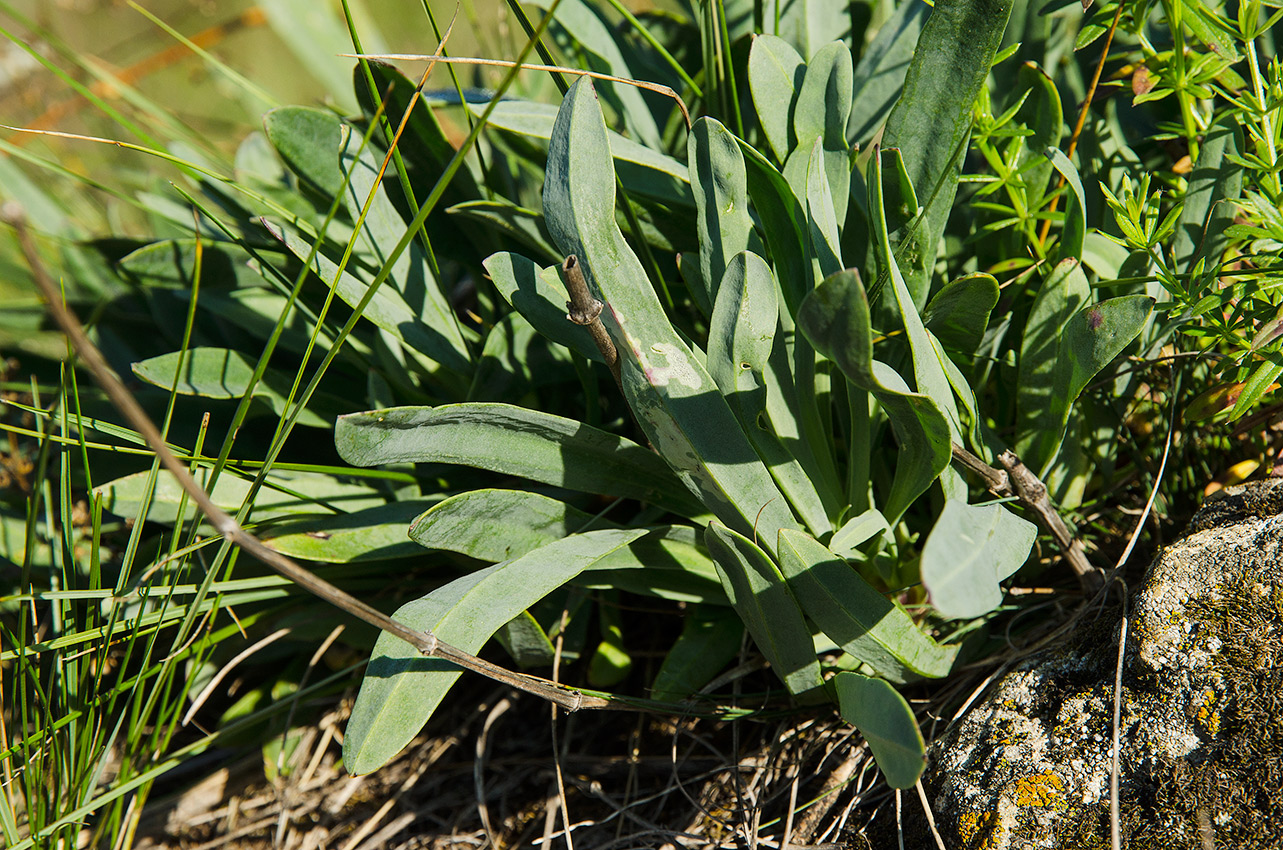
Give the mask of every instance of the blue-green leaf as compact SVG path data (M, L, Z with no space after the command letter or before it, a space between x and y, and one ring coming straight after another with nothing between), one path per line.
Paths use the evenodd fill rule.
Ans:
M474 655L505 624L611 552L646 533L640 530L599 530L555 541L522 557L462 577L398 609L393 617L411 628L432 632L441 640ZM343 749L344 766L354 775L366 774L385 764L419 732L463 671L451 663L422 656L415 648L386 632L378 639L346 730Z
M777 287L769 267L757 254L743 252L732 259L720 286L709 332L708 369L773 478L803 522L817 534L825 534L832 529L826 505L822 502L815 483L773 430L767 407L768 372L771 368L770 359L775 346L779 315Z
M715 119L704 117L696 122L688 137L688 161L691 172L691 184L697 208L697 230L699 239L700 275L703 287L691 291L704 314L710 316L717 297L717 290L731 258L743 251L749 250L754 240L753 222L749 214L745 164L734 136Z
M1189 272L1199 257L1217 263L1228 244L1227 227L1232 224L1236 212L1233 202L1240 197L1243 181L1243 165L1236 159L1242 156L1244 148L1243 130L1234 115L1226 115L1209 130L1200 148L1198 160L1188 178L1188 187L1173 238L1172 252L1177 270Z
M520 255L508 253L497 253L486 259L483 264L500 294L542 335L569 348L587 359L605 362L586 327L570 321L567 317L567 294L556 267L541 268L532 261Z
M970 131L973 104L990 71L1012 9L1013 0L952 0L938 3L926 21L905 78L903 92L889 116L882 140L883 147L901 149L909 178L925 208L924 218L896 241L896 249L912 300L920 307L925 303L938 244L956 194L959 167Z
M751 540L717 523L711 523L705 533L705 539L728 597L759 649L791 693L805 702L821 701L826 697L811 633L801 610L778 569L767 554Z
M1077 170L1067 156L1057 149L1048 147L1044 153L1055 168L1065 179L1071 191L1066 202L1064 225L1061 235L1058 257L1061 262L1069 259L1078 260L1082 258L1086 226L1084 190Z
M674 477L666 464L654 453L626 439L575 421L510 405L487 403L473 403L428 407L401 407L349 415L338 419L334 444L345 461L360 467L391 463L422 462L462 464L579 491L648 501L687 517L704 513Z
M892 788L907 789L915 785L926 766L925 744L913 713L905 699L888 682L844 671L834 678L841 716L857 728L868 742L879 768Z
M750 92L760 124L777 162L783 163L794 146L793 119L797 90L801 87L806 65L802 58L788 42L775 36L767 34L754 36L749 52L748 73Z
M882 510L889 525L894 526L911 503L926 490L948 465L951 457L950 425L933 400L925 395L909 392L893 370L872 359L872 337L867 296L856 272L848 270L828 278L804 301L798 316L798 327L817 350L833 361L852 384L873 394L886 410L901 448L895 467L893 483Z
M682 632L669 650L652 685L651 699L673 702L689 697L710 682L739 652L744 632L744 625L734 611L725 608L708 606L695 606L687 611Z
M847 128L847 138L853 144L867 144L882 126L902 91L906 74L923 27L932 9L925 2L902 2L879 29L872 42L864 48L853 75L853 93L852 108Z
M581 78L566 95L553 132L544 187L544 209L553 238L565 255L576 254L590 290L607 306L601 317L620 354L622 387L636 417L656 449L688 487L723 522L750 534L755 526L770 538L782 527L796 527L796 521L705 367L669 321L640 263L614 223L615 187L606 130L590 81Z
M1004 594L999 583L1015 572L1026 560L1037 533L1035 526L1011 513L1001 505L973 506L960 501L948 500L923 548L920 566L922 581L929 592L932 604L943 616L951 618L975 618L990 612L1001 603Z
M870 586L850 564L804 533L785 530L781 532L780 553L781 568L795 597L808 618L828 637L844 650L882 676L898 681L918 676L937 678L948 675L958 651L957 646L941 646L922 633L908 613Z

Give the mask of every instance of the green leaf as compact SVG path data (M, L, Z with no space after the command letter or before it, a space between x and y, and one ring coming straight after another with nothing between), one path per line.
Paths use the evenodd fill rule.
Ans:
M829 507L821 499L815 483L773 430L767 410L767 378L779 320L777 285L766 262L752 252L742 252L732 259L719 288L709 330L708 369L758 454L800 518L817 534L826 534L833 529L828 517Z
M1014 573L1027 559L1037 532L1034 525L1014 515L1000 505L974 506L948 499L922 550L920 566L922 582L929 592L932 604L941 615L950 618L973 618L983 616L1001 604L1003 591L999 583Z
M890 278L895 305L908 340L917 390L932 399L948 421L952 439L961 443L961 423L950 382L944 370L943 361L947 360L937 348L924 326L918 308L902 276L897 259L893 253L887 226L886 207L882 193L884 183L881 170L884 164L890 166L889 172L901 175L895 184L908 184L899 153L895 151L881 151L871 162L869 181L871 222L881 264ZM911 184L904 191L912 203L914 199Z
M999 299L999 285L994 277L981 271L960 277L946 284L932 297L923 314L925 326L945 348L969 357L973 355L983 338L992 311Z
M1136 295L1115 298L1089 306L1074 315L1061 331L1056 357L1050 401L1039 421L1043 427L1028 434L1025 441L1029 448L1018 452L1025 463L1045 478L1056 458L1066 427L1072 405L1096 374L1111 362L1140 334L1149 318L1155 300L1148 296Z
M579 256L587 285L607 307L601 318L619 351L624 392L637 419L655 447L693 494L697 492L707 508L724 522L748 533L756 526L769 538L781 527L796 527L796 522L707 370L669 321L641 265L614 222L615 186L606 131L590 81L581 77L566 95L553 132L544 187L544 209L553 238L564 253Z
M1239 198L1242 190L1244 169L1240 162L1244 149L1243 130L1234 116L1227 115L1210 128L1199 151L1199 157L1187 179L1188 185L1172 244L1175 268L1189 273L1199 259L1218 263L1228 244L1227 227L1233 223L1236 212L1233 202Z
M1035 459L1027 454L1039 439L1042 432L1054 427L1059 410L1055 396L1057 389L1057 362L1060 355L1060 341L1062 333L1070 318L1086 305L1091 295L1090 287L1079 263L1071 258L1057 264L1043 282L1028 315L1021 343L1017 387L1017 453L1031 469L1039 470L1047 458L1041 454Z
M910 504L927 489L948 465L951 457L951 439L949 423L931 398L893 386L904 383L892 369L873 360L868 300L857 273L849 269L825 280L804 302L798 316L798 327L819 352L833 361L852 384L873 394L886 410L901 449L895 468L893 483L882 510L888 524L894 527Z
M938 2L925 23L905 79L903 92L888 118L881 146L900 149L910 179L925 207L924 220L896 241L896 250L912 300L920 307L925 303L938 245L956 193L959 166L970 131L973 104L988 75L1012 9L1013 0L952 0Z
M875 509L869 509L846 521L834 534L830 540L828 548L840 557L849 558L858 555L857 547L874 538L890 531L890 527L881 513Z
M343 483L331 476L317 473L292 473L276 472L270 476L255 497L252 518L257 521L283 517L336 512L348 513L385 504L385 498L369 486ZM148 471L142 471L94 487L94 494L102 497L104 509L123 517L142 520L138 513L147 494ZM171 524L177 521L180 502L185 505L184 518L188 520L198 512L170 473L162 471L158 476L147 517L149 521ZM232 514L237 513L249 494L251 482L224 472L219 478L211 497L215 504ZM194 473L198 483L204 483L209 471L201 468Z
M323 198L330 199L337 197L342 187L343 176L340 170L337 153L341 142L342 122L332 111L300 106L287 106L274 109L265 114L263 119L266 136L291 170Z
M359 466L412 462L462 464L583 492L648 501L687 517L703 513L656 454L630 441L576 421L504 404L471 403L430 407L403 407L348 415L339 419L335 431L335 447L346 462Z
M745 142L737 139L745 159L748 192L761 222L775 267L789 316L795 315L810 286L811 277L809 228L805 211L784 176L757 151Z
M1025 62L1019 68L1016 75L1017 90L1027 92L1016 114L1016 120L1028 128L1029 135L1025 136L1019 163L1020 179L1026 188L1026 203L1033 208L1040 208L1051 187L1049 183L1054 165L1046 159L1047 148L1056 149L1065 130L1064 112L1058 88L1045 71L1032 62Z
M607 592L597 607L601 639L589 660L588 671L588 683L595 688L610 688L622 682L632 670L633 662L625 647L622 631L622 623L617 605L619 596L617 591Z
M562 586L612 551L644 534L644 530L599 530L558 540L516 559L461 577L423 597L400 607L393 617L411 628L432 632L442 641L475 655L496 631L549 593ZM419 732L463 671L451 663L422 656L411 645L384 632L376 644L346 730L343 749L344 766L354 775L366 774L385 764Z
M957 646L941 646L922 633L908 613L870 586L850 564L804 533L786 530L781 532L780 564L789 586L806 616L838 646L882 676L902 682L914 676L938 678L948 675L958 651Z
M239 352L221 348L199 347L183 352L172 352L132 364L131 369L138 378L163 389L186 395L217 399L240 399L247 392L256 364L251 358ZM254 388L254 397L263 402L280 418L286 413L286 398L293 383L293 377L268 368ZM297 424L311 427L330 428L333 419L349 407L343 400L327 394L316 394L298 416Z
M717 523L712 523L705 532L705 542L712 556L727 595L759 649L791 693L804 702L820 702L826 698L812 637L802 612L778 569L765 552L751 540Z
M812 149L819 139L823 153L823 169L828 181L836 220L844 222L849 198L851 165L848 155L846 128L851 111L852 95L852 62L850 50L844 42L832 42L821 48L807 64L793 112L793 122L796 145L783 172L797 193L807 185Z
M714 119L703 117L696 122L688 137L688 161L691 172L691 184L697 208L697 229L699 240L700 276L703 287L693 289L692 294L705 315L710 315L717 296L717 290L731 258L749 249L754 241L753 223L749 214L745 164L736 139L725 127Z
M534 492L497 489L477 489L458 494L445 499L413 518L408 531L409 538L420 546L432 549L452 551L483 561L494 563L516 558L547 544L587 529L593 519L592 515L552 498Z
M903 789L911 788L916 784L926 765L925 744L913 713L905 699L888 682L844 671L835 677L834 682L843 719L855 726L868 742L879 768L892 788Z
M397 293L423 327L420 334L431 341L430 349L421 351L455 372L468 372L471 357L458 320L429 267L426 255L418 240L413 240L392 265L392 271L385 284ZM363 223L357 232L358 240L371 255L375 264L382 269L406 231L406 224L378 180L381 166L368 147L362 149L362 137L346 126L339 153L340 168L349 180L343 199L349 215L354 222L366 211Z
M572 51L584 53L589 69L626 79L637 78L624 55L614 29L605 19L598 7L579 0L559 0L554 16L556 26L564 29L573 43ZM655 150L663 148L662 135L649 106L638 88L626 84L604 83L600 89L601 95L622 118L635 137L644 145ZM532 4L546 11L552 10L553 0L531 0Z
M928 4L919 2L904 2L899 4L886 22L882 24L872 42L864 48L853 74L853 104L847 127L847 137L852 144L868 144L882 126L903 89L905 78L923 27L932 10Z
M372 297L362 315L377 327L387 332L409 349L452 369L462 372L468 369L469 363L454 345L460 339L457 335L457 326L451 323L456 332L443 334L438 328L427 326L420 312L412 307L389 277ZM339 274L338 265L317 250L309 267L327 286L333 287L342 300L353 307L360 301L370 285L346 270ZM298 231L288 226L265 222L264 226L300 260L306 260L312 253L312 244Z
M494 634L496 639L521 670L553 665L557 651L546 633L534 617L527 611L523 611Z
M603 357L585 326L578 325L567 318L567 292L556 267L540 268L534 262L518 254L500 253L485 259L484 266L501 295L542 335L569 348L587 359L604 363Z
M117 263L117 268L125 277L139 286L174 289L187 291L194 287L198 241L194 239L174 239L154 242L129 253ZM200 242L200 293L203 298L211 288L261 287L264 283L263 277L250 266L251 257L248 252L233 244L214 244Z
M682 207L692 208L694 204L687 165L681 162L611 131L607 131L609 146L619 178L625 189L634 197L642 196ZM488 124L504 131L546 140L551 138L558 111L554 106L527 101L513 100L499 103L487 119ZM478 106L471 109L479 117L482 111Z
M676 525L650 528L645 536L603 558L597 567L580 575L575 581L576 585L590 589L612 589L677 601L729 605L711 558L698 542L697 529L688 526Z
M750 92L760 124L777 162L783 163L794 146L792 130L795 102L805 71L805 64L802 58L789 43L773 35L754 35L749 53L748 74Z
M804 181L807 215L809 227L813 280L817 282L842 270L839 222L825 164L825 155L820 138L812 143ZM801 156L800 149L795 156Z
M1086 217L1083 187L1077 170L1065 154L1057 149L1048 147L1044 153L1055 168L1065 179L1071 191L1066 202L1064 224L1061 235L1058 255L1060 263L1069 260L1082 260L1086 230Z
M1275 388L1275 381L1283 372L1283 366L1271 360L1265 360L1257 366L1245 384L1228 417L1229 421L1233 421L1245 414L1264 394Z
M437 502L424 500L407 500L352 512L348 514L271 526L259 535L268 547L288 556L326 563L349 563L422 556L424 550L406 537L406 527L411 520Z
M710 682L739 652L745 627L734 611L725 608L708 606L696 606L688 610L684 619L682 632L666 655L651 688L651 699L675 703L694 694Z

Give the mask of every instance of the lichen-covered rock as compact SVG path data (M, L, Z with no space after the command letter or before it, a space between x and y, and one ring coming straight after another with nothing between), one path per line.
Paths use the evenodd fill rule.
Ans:
M1231 489L1213 498L1194 518L1185 536L1162 551L1131 601L1124 661L1120 737L1121 831L1127 848L1283 848L1283 515L1283 481L1275 480ZM1022 659L933 748L926 784L937 824L950 850L1109 847L1109 797L1114 683L1122 610L1085 619L1080 631L1064 645ZM921 824L908 831L909 848L935 848L935 843Z

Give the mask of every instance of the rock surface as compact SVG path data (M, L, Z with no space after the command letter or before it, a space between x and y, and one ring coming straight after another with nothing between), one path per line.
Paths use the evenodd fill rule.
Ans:
M1283 479L1223 490L1200 510L1181 539L1164 549L1131 600L1124 660L1120 738L1121 833L1128 848L1282 848L1283 839ZM1113 698L1122 610L1116 609L1084 624L1066 644L1024 658L936 743L924 784L948 850L1024 848L1108 848ZM936 848L923 823L906 825L907 848Z

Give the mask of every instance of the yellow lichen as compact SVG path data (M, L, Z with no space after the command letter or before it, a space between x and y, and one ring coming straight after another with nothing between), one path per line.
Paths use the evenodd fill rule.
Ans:
M1017 781L1015 791L1015 801L1017 805L1061 809L1066 807L1064 796L1064 785L1061 779L1050 770L1042 773L1021 778Z
M958 836L964 846L978 850L993 850L1001 845L1002 831L998 822L998 816L996 812L966 812L961 815L958 825Z
M1196 717L1198 725L1211 736L1218 734L1221 717L1221 713L1219 709L1219 695L1215 689L1209 687L1205 689L1202 702L1198 708Z

